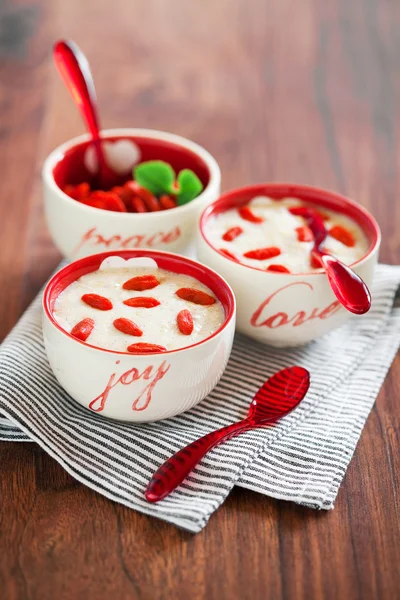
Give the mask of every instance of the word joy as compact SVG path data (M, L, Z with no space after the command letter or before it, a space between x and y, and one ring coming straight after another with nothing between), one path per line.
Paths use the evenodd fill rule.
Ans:
M301 326L311 320L316 319L324 320L330 317L342 307L338 301L333 302L324 308L314 308L309 315L303 310L298 311L293 315L288 315L285 311L280 311L268 316L268 309L272 301L282 296L287 289L294 286L306 286L313 291L313 286L306 282L294 282L279 289L269 296L259 307L253 314L250 323L255 327L266 327L273 329L288 325L295 327Z
M157 369L152 365L148 366L141 372L136 368L130 369L119 376L115 373L112 373L106 386L103 392L89 403L89 408L95 412L99 412L103 411L108 400L111 391L117 386L123 385L125 386L130 385L140 380L144 382L148 382L142 389L132 404L132 411L143 411L148 407L151 401L154 389L158 382L163 378L170 368L171 365L164 360ZM117 365L121 361L116 361Z
M116 245L120 248L151 248L163 244L170 244L174 242L182 235L179 226L175 226L170 232L158 232L149 236L143 235L134 235L126 237L117 234L107 237L98 232L96 227L93 227L84 234L75 250L74 255L84 246L89 244L93 246L102 246L105 248L110 248Z

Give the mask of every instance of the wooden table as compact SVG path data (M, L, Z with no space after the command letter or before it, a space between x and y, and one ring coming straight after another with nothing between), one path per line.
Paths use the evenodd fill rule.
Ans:
M221 164L224 189L264 180L290 180L319 185L346 193L374 212L384 232L381 260L391 263L399 262L399 148L400 24L399 3L380 0L278 0L13 0L0 5L0 165L1 173L0 334L5 337L60 259L47 234L43 218L40 177L41 161L54 146L83 131L81 120L53 67L50 52L53 41L63 36L75 39L90 59L94 71L104 127L139 126L172 131L191 138L208 148ZM398 406L400 362L397 358L368 421L332 513L317 512L236 488L202 533L194 536L120 506L80 485L35 444L0 443L0 599L5 600L201 599L392 600L400 597L399 467L400 413Z

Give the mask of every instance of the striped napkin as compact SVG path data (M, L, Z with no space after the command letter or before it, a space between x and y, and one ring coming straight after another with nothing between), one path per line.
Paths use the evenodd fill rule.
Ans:
M89 412L73 401L59 386L49 368L42 341L40 297L36 299L0 347L0 439L14 441L35 441L60 463L73 477L107 497L146 514L154 516L193 532L200 531L213 513L225 499L235 484L274 497L292 501L315 508L332 509L339 487L369 413L400 343L400 309L393 305L400 282L400 267L379 265L373 290L373 305L368 314L349 323L316 342L294 349L276 349L259 344L242 335L236 336L230 361L223 377L213 392L195 408L185 414L157 423L136 425L110 421ZM295 364L306 367L312 374L310 391L297 409L273 427L248 432L220 446L210 453L180 487L158 504L147 504L143 492L154 470L179 448L210 431L244 417L253 396L261 384L276 371Z

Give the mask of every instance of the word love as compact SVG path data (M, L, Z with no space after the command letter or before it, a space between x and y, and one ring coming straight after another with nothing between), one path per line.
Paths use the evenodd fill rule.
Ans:
M269 296L254 313L251 319L251 324L255 327L267 327L271 329L276 329L288 325L295 327L301 326L313 319L319 319L323 320L329 318L339 310L341 306L337 300L333 302L323 309L319 308L314 308L309 315L305 311L301 310L293 315L289 315L285 312L281 311L268 315L271 303L275 300L279 301L285 294L286 289L296 286L305 286L313 292L313 286L306 282L294 282L279 289ZM293 294L293 290L291 290L291 295Z
M164 244L170 244L176 241L181 235L181 231L178 226L166 233L162 232L158 232L149 236L143 235L134 235L126 237L117 234L107 237L98 232L96 227L90 228L82 237L74 253L76 254L84 245L99 246L106 248L118 247L119 248L150 248Z
M158 382L163 378L170 368L171 365L164 360L157 369L152 365L148 366L141 373L137 368L133 368L118 376L116 372L111 375L107 384L103 392L89 403L89 408L95 412L99 412L103 411L108 400L111 392L117 386L129 386L139 381L146 382L133 402L132 407L132 411L143 411L148 407L151 401L154 389ZM116 361L117 366L121 361Z

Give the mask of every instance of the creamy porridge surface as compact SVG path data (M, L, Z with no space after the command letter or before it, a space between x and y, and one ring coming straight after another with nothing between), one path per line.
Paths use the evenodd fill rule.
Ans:
M137 343L147 343L160 345L170 350L186 347L206 339L221 327L225 318L223 307L209 288L192 277L167 271L162 269L143 267L119 268L105 271L99 270L82 276L67 287L56 299L53 311L55 319L63 329L69 332L83 319L93 319L94 326L86 341L90 345L117 351L126 352L129 345ZM175 292L181 288L193 288L212 296L216 301L211 305L202 305L187 301L177 296ZM132 277L154 275L160 283L152 289L137 291L124 289L123 284ZM95 294L110 300L113 307L109 310L100 310L85 303L81 297L87 294ZM114 321L121 318L130 320L144 333L140 337L123 333L114 326ZM193 332L189 335L185 335L178 329L177 316L182 310L188 310L193 320ZM128 298L144 298L156 299L161 304L150 308L128 306L124 303Z
M313 240L303 241L305 222L302 217L291 214L289 208L308 205L295 198L287 198L280 200L274 200L265 196L257 196L247 205L256 218L262 219L262 222L252 222L241 217L237 208L230 209L211 218L206 225L206 236L216 249L228 251L242 264L264 270L271 265L283 265L290 273L301 273L313 271L315 267L310 264L310 252L313 246ZM328 234L324 244L325 250L346 264L350 264L365 256L368 246L368 242L362 230L354 220L340 213L321 208L320 212L323 213ZM267 247L279 248L280 254L263 260L258 260L244 256L249 251ZM223 237L230 229L240 227L243 231L229 242ZM345 243L329 234L330 229L335 234L342 228L346 231Z

